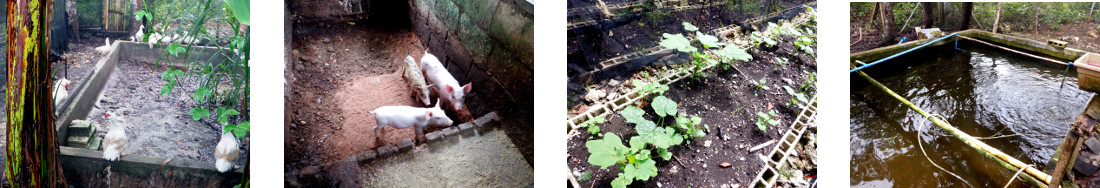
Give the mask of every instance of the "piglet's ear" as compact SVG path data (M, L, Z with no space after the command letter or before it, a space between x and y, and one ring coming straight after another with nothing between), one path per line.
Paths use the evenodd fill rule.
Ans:
M464 92L462 93L470 93L472 88L472 83L470 83L466 84L463 88Z
M445 91L448 93L452 93L454 92L454 88L450 85L446 85L445 87Z

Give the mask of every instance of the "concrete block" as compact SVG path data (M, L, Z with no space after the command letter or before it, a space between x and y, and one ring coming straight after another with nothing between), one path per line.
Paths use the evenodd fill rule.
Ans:
M425 134L426 140L429 142L433 142L442 138L443 136L442 131L437 131L435 132L430 132Z
M458 132L458 128L454 127L449 127L441 131L447 136L453 136Z
M475 126L472 123L468 122L464 123L463 123L458 126L461 131L467 131L473 128Z
M499 4L501 4L499 0L486 0L484 1L456 1L459 7L463 9L465 14L470 16L473 21L478 25L484 25L493 19L491 18L497 10Z
M390 144L377 148L378 152L378 156L381 157L388 156L396 152L397 151L397 147L392 144Z
M497 115L497 112L494 111L486 114L481 117L476 119L475 122L480 128L480 126L484 126L486 125L492 121L496 121L500 119L499 118Z
M364 162L369 161L373 159L377 156L376 152L373 150L368 150L358 155L357 160L359 160L359 162Z
M399 151L406 151L410 149L411 149L414 144L412 140L410 139L406 139L397 143L398 152Z
M466 15L463 15L459 20L461 25L457 30L458 39L465 47L476 55L485 56L491 51L492 40L489 34L478 25L475 22L472 18Z
M448 30L452 30L459 27L459 20L461 16L460 10L453 0L438 0L436 6L434 10L436 13L436 17L444 27L441 29Z

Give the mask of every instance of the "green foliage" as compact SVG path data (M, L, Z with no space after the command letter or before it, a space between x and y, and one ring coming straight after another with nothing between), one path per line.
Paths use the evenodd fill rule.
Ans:
M807 103L808 105L809 100L807 99L803 93L795 91L795 90L787 86L783 86L783 87L787 93L791 95L792 97L788 103L785 105L790 106L793 104L798 105L796 106L803 107L803 103Z
M696 138L705 136L704 131L697 126L702 123L702 119L697 116L693 116L689 117L682 115L678 115L676 119L676 127L680 129L680 132L683 132L686 139Z
M250 125L249 121L244 121L237 124L227 124L224 130L228 132L231 131L234 135L236 137L239 139L245 137L250 130Z
M691 45L689 40L681 34L677 34L673 35L674 34L662 33L663 39L659 43L662 47L670 49L675 49L681 52L694 52L698 49Z
M250 0L224 0L226 4L226 8L229 9L235 19L239 22L243 24L250 25Z
M766 113L762 112L757 112L757 114L758 118L756 123L755 123L760 131L766 131L767 125L770 125L775 126L779 124L781 120L778 120L778 116L775 110L771 110Z
M588 131L591 135L598 136L602 136L601 132L601 128L597 125L602 124L606 121L604 117L598 117L587 120L579 125L581 127L587 127L587 133Z
M210 114L209 110L204 109L195 107L197 108L192 108L189 113L191 115L192 115L193 120L197 121L204 117L206 117L210 115Z
M592 173L587 171L578 177L578 181L587 181L592 179Z
M619 136L613 133L599 140L590 140L585 143L590 155L587 161L591 164L605 168L618 164L622 171L612 182L612 187L624 187L636 180L645 181L657 175L656 161L652 160L650 150L645 149L645 142L643 142L637 137L630 138L630 148L623 145Z
M172 43L174 44L170 44L165 50L173 56L179 57L177 56L181 53L183 53L187 51L187 50L177 43Z
M781 57L777 57L776 56L775 61L779 66L775 67L774 70L778 71L780 68L785 69L786 69L788 61L788 59L786 58Z
M652 94L662 95L670 88L666 85L664 85L654 82L647 83L647 82L639 80L633 80L632 83L637 91L641 94L647 95ZM647 75L649 74L644 74Z
M762 90L770 90L770 86L769 88L766 84L766 77L762 77L759 81L755 80L750 80L750 83L754 85L755 86L754 91L754 96L758 96L757 91Z
M698 31L698 28L692 24L688 22L682 22L682 24L685 30L690 31Z
M664 96L658 96L653 99L651 104L652 108L659 117L663 117L673 115L677 113L677 107L678 107L677 103L668 98Z
M177 77L183 74L184 73L180 70L169 70L162 73L161 78L168 81L162 88L160 92L161 95L169 95L174 88L178 81Z

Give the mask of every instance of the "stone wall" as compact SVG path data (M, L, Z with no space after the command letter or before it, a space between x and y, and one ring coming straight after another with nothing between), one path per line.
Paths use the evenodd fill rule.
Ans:
M518 135L512 130L509 135L515 140L519 139L533 144L533 71L534 67L533 52L533 24L533 5L525 0L410 0L409 5L409 17L412 23L411 29L415 32L430 52L438 57L461 84L473 83L473 94L466 101L474 115L481 115L495 110L502 113L501 118L503 123L517 129L525 129ZM524 154L530 156L528 149Z
M502 106L498 102L510 102L524 107L527 112L532 112L533 94L533 15L531 4L523 0L498 0L476 1L454 0L412 0L410 4L410 17L413 23L412 28L430 52L439 58L461 84L472 82L475 94L467 103L484 105L470 105L475 114L485 114L492 108Z

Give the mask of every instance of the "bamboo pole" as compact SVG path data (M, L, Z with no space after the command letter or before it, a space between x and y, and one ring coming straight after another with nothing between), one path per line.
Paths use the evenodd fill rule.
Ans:
M1033 183L1036 186L1045 188L1051 180L1051 176L1004 153L999 150L988 145L978 140L945 122L933 116L897 94L872 78L862 71L856 71L859 75L866 79L872 84L879 88L902 103L920 114L938 126L962 141L968 146L978 151L978 153L991 159L998 164L1011 171L1016 171L1023 168L1027 175L1020 178Z
M994 23L992 27L992 31L993 33L997 33L998 29L1000 14L1001 16L1002 7L1003 3L1002 2L998 2L997 7L996 16L995 14L995 19Z
M1069 65L1065 62L1045 57L1035 55L1024 52L1009 48L993 44L983 41L963 36L959 35L956 35L961 38L970 40L979 43L989 45L989 46L1012 52L1022 55L1034 58L1041 60L1050 62L1063 65Z

